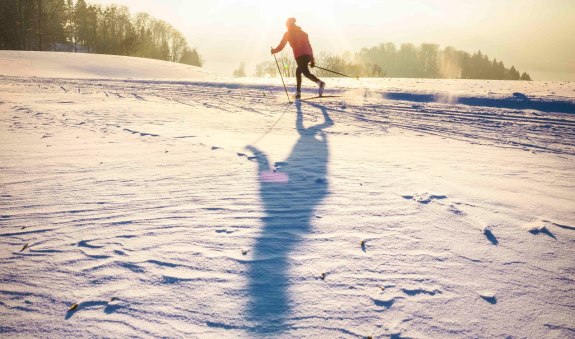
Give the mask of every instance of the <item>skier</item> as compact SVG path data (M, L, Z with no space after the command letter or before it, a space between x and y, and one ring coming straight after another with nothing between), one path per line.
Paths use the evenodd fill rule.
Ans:
M275 48L271 48L271 55L275 54L282 51L288 41L292 49L297 64L296 75L297 82L296 99L301 99L301 84L302 80L301 76L302 72L307 78L316 83L319 87L319 96L322 96L325 88L325 83L312 74L307 66L310 64L312 68L315 67L315 62L311 45L309 44L308 34L304 32L301 28L295 24L296 20L295 18L289 18L286 22L287 31L284 35L279 45Z

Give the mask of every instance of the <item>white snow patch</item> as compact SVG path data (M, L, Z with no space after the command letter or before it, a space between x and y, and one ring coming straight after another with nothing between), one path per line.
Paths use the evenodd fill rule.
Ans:
M117 79L177 79L181 80L214 78L215 75L199 67L165 61L133 57L78 53L54 52L7 51L0 51L0 75L7 76L54 78Z
M557 83L397 79L327 80L327 91L343 96L289 105L281 84L276 79L198 79L201 70L144 59L48 53L2 52L0 97L0 332L6 337L362 337L571 337L575 331L574 312L575 203L575 115L569 113L575 96L573 83ZM317 89L312 84L303 82L308 95Z

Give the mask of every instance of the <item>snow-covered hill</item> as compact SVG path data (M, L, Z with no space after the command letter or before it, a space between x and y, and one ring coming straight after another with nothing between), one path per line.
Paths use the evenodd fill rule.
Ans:
M0 76L15 76L48 78L117 79L182 79L213 78L214 74L198 67L158 60L120 56L78 53L50 52L8 51L0 51Z
M0 334L4 337L261 337L319 337L438 338L493 337L566 338L575 336L575 181L575 83L423 80L415 79L346 80L326 78L329 94L341 96L289 105L280 83L274 79L225 80L196 69L168 70L173 64L126 57L115 71L117 57L0 51L0 199ZM306 95L313 95L311 84L305 81ZM42 67L23 67L31 60Z

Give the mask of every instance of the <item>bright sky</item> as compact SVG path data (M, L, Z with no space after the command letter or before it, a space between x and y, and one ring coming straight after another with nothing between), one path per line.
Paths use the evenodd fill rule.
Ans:
M507 67L514 65L522 72L527 71L537 80L575 80L575 0L316 0L197 0L85 0L90 3L127 5L132 13L144 11L171 24L186 36L191 46L197 48L205 60L205 68L228 75L242 62L246 62L248 74L253 72L257 62L273 60L269 54L269 47L277 45L285 30L284 21L290 16L297 17L297 23L308 33L315 52L339 53L376 45L383 42L393 42L398 45L405 42L421 43L428 42L472 52L479 50L493 58L503 61Z

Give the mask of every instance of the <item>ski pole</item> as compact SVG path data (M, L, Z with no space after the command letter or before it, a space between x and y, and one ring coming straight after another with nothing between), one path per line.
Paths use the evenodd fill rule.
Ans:
M283 84L286 95L288 99L288 101L291 105L291 101L289 97L289 96L281 71L278 61L275 55L276 54L273 54L278 70L279 73L282 80L282 84ZM273 50L273 47L272 48Z
M266 132L253 142L249 144L254 146L271 132L283 117L287 111L290 106L286 106L285 110L283 112L280 116L275 122Z
M316 68L333 73L349 78L351 78L359 80L359 77L352 77L335 71L324 68L321 67L316 65L315 68Z

